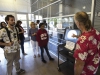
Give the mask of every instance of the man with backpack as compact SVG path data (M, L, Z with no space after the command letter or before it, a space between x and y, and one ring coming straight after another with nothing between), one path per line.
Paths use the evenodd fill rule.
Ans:
M18 32L16 28L15 27L15 19L13 15L7 15L5 18L5 20L8 25L7 24L7 29L4 28L0 30L0 40L3 40L3 42L0 41L0 46L5 46L3 47L2 47L4 51L4 55L7 61L7 75L12 75L13 66L13 62L14 63L16 70L17 75L22 74L20 73L25 73L25 70L21 69L20 70L20 65L19 61L20 57L20 43L19 45L20 42L18 36Z

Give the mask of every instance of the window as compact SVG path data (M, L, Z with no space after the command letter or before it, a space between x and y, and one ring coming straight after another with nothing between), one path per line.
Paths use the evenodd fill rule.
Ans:
M24 14L17 14L17 19L20 20L27 20L26 17L26 15Z
M25 31L24 35L26 39L28 36L28 30L27 19L26 15L28 14L17 14L17 20L21 20L22 22L21 26L22 26Z

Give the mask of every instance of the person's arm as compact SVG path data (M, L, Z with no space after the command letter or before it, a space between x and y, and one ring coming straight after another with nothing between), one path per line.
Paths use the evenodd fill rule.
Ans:
M72 37L80 38L78 37L81 35L77 35L73 34Z
M31 30L29 28L28 35L29 36L31 36Z
M24 31L20 31L19 34L24 33Z
M20 34L25 32L19 32L19 34Z
M23 31L25 30L21 27L18 28L22 31L19 32L19 34L26 32L27 31Z
M29 29L29 31L28 35L31 36L35 36L36 35L35 31L32 35L31 33L31 29Z
M49 36L47 31L46 30L47 35L47 39L49 42Z
M81 60L77 59L75 59L74 71L74 75L80 75L82 73L85 62Z
M85 64L88 58L88 38L87 40L86 35L85 37L84 35L85 39L78 37L81 38L77 41L76 46L74 52L75 63L74 68L74 75L81 75L83 73L81 72L85 70L82 69L88 66L85 66Z
M33 36L37 35L36 34L35 31L32 35Z
M5 46L12 46L13 44L13 42L6 43L0 42L0 45Z
M36 28L35 36L36 35L37 35L38 28Z
M16 27L15 28L17 32L18 43L20 44L21 42L19 34L19 29L20 28Z
M40 45L41 41L40 35L38 30L37 32L36 39L39 45Z

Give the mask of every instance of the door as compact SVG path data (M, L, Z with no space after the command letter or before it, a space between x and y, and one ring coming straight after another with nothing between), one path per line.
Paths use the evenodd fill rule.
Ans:
M28 41L29 39L28 33L29 27L28 14L17 14L17 20L21 20L22 22L22 24L21 25L26 32L24 33L25 39L25 41Z

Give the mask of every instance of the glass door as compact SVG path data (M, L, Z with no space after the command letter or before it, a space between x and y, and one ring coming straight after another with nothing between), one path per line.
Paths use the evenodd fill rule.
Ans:
M22 25L21 25L26 32L24 33L25 39L25 41L28 41L29 39L28 33L29 27L28 18L28 14L17 14L17 20L21 20L22 21Z

